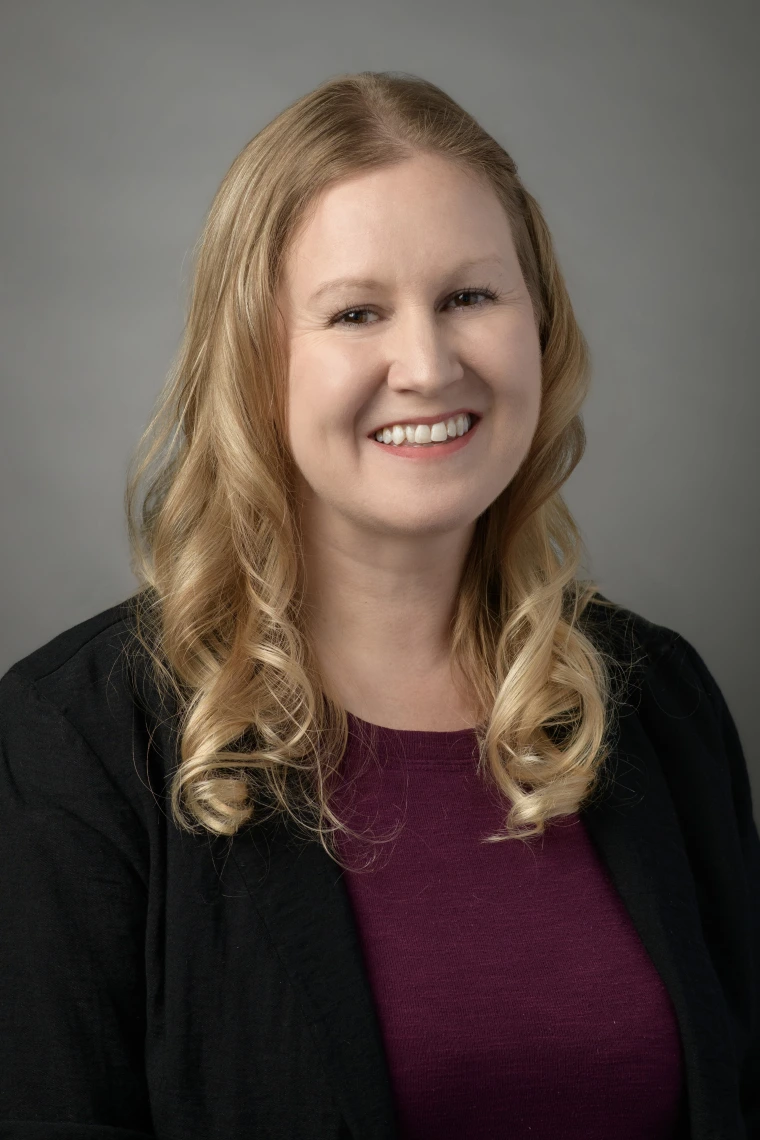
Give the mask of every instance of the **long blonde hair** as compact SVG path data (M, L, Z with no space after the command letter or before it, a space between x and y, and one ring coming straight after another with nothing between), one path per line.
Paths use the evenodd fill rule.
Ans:
M479 518L462 574L451 632L451 653L471 683L479 711L480 770L505 796L506 825L487 842L541 835L549 820L577 811L598 787L615 715L612 657L581 626L581 616L598 591L595 583L576 577L584 550L581 535L559 491L583 455L585 436L579 413L589 385L589 351L573 311L541 209L519 179L513 159L472 117L438 87L413 74L365 72L332 78L284 110L242 149L219 186L197 247L193 289L183 340L153 416L132 462L125 499L134 570L140 584L133 596L136 640L147 650L159 691L173 698L180 753L170 792L172 816L181 828L229 836L266 813L283 812L340 863L334 837L351 831L329 806L349 734L346 712L325 695L312 645L302 621L303 583L300 536L294 509L294 468L285 433L286 347L279 336L275 301L282 261L297 228L326 186L357 173L401 162L420 152L436 153L488 180L507 213L524 279L532 299L542 351L542 406L529 454L509 485Z

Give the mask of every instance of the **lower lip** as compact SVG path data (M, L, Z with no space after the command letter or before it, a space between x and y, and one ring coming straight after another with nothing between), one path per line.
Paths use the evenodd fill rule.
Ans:
M479 418L471 426L468 432L444 442L428 445L385 444L375 439L370 440L379 448L391 455L401 458L412 459L416 461L429 461L436 458L443 458L451 455L465 447L481 422Z

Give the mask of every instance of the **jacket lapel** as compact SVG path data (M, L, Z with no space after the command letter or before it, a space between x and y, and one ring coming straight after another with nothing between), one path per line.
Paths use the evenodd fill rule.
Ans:
M302 1000L322 1050L324 1065L352 1136L366 1140L395 1140L397 1135L393 1097L381 1033L342 869L335 864L318 842L305 842L288 831L287 823L279 820L255 831L243 832L233 838L234 858L291 979L300 987Z
M745 1133L728 1106L736 1102L736 1075L725 1001L705 943L694 884L677 817L661 765L633 707L623 706L608 766L612 778L580 815L672 1000L678 1021L685 1058L690 1140L739 1139ZM298 985L323 1051L324 1063L351 1134L362 1140L393 1140L397 1135L392 1089L381 1034L343 873L316 842L305 842L289 833L287 822L280 821L234 837L234 857L292 980Z
M609 760L612 778L602 796L580 812L588 831L674 1004L684 1052L691 1140L743 1138L745 1129L728 1106L737 1104L736 1063L730 1048L731 1033L724 997L705 942L694 881L683 843L681 830L662 766L635 710L629 704L621 709L617 744Z

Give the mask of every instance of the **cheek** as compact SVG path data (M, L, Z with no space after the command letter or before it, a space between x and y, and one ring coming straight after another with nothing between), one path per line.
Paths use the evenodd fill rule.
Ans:
M349 346L337 346L302 342L291 348L288 385L288 427L291 441L296 457L319 452L321 462L329 461L332 444L340 443L343 447L370 392L366 354L362 357Z
M482 375L518 377L535 377L541 368L541 352L539 336L531 309L526 301L522 300L501 310L491 312L490 318L473 325L468 332L466 351L468 361L473 368Z
M308 426L312 431L318 427L323 433L340 432L345 439L345 431L351 426L369 395L371 387L370 377L373 373L366 352L360 352L357 345L303 343L292 350L288 379L288 416L292 431L301 433Z
M540 416L542 393L540 363L534 363L530 368L526 368L510 385L506 394L505 407L507 419L506 430L508 434L512 453L521 461L528 452L536 430Z
M475 346L470 358L475 369L480 375L490 378L490 383L500 401L516 435L521 437L526 427L534 428L540 409L542 382L542 360L538 334L531 319L512 320L494 329Z

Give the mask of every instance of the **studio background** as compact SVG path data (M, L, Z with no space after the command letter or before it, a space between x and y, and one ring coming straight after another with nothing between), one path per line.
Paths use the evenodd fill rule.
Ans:
M3 0L0 56L2 123L0 320L2 384L0 471L2 491L2 632L0 672L57 633L122 599L133 589L122 504L127 462L152 409L182 332L195 241L221 178L242 146L281 109L331 75L368 69L409 71L441 85L506 147L545 213L593 361L592 389L584 411L589 446L564 491L591 553L586 568L608 597L684 634L702 654L728 700L745 747L759 819L760 746L753 730L758 690L758 343L760 6L729 0L720 5L682 0L447 0L382 0L280 0L276 5L238 0Z

